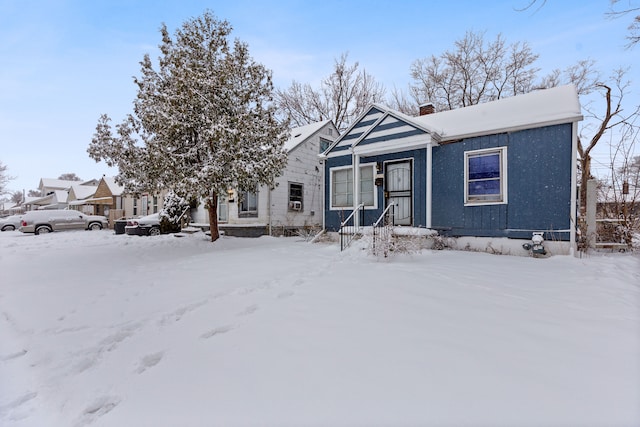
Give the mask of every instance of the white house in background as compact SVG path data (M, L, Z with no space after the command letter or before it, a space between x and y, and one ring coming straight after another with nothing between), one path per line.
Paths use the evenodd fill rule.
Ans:
M255 236L267 234L278 235L288 234L303 228L320 228L322 224L323 200L323 168L319 161L318 155L325 150L340 134L331 119L292 129L290 137L284 145L288 155L288 162L281 175L277 178L275 187L260 186L252 191L229 190L228 194L220 196L218 202L218 214L219 228L228 235ZM197 209L192 210L192 220L197 223L208 223L208 213L201 203Z
M27 198L23 204L26 210L47 209L64 209L68 207L68 192L72 186L94 186L98 183L95 179L84 181L75 181L45 178L41 178L39 184L38 189L40 193L40 197L33 197Z

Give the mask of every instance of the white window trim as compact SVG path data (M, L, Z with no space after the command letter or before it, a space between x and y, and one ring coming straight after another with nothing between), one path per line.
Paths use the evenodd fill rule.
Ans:
M472 206L491 205L508 204L508 193L507 191L508 187L507 164L507 147L500 147L468 151L464 151L464 206ZM501 201L468 201L468 162L469 156L476 155L488 154L490 153L499 153L500 155L501 168L500 175L500 181Z
M343 166L335 167L329 169L329 210L333 211L337 211L350 209L354 209L354 205L348 206L333 206L333 172L340 170L348 169L352 170L353 169L352 165ZM376 162L372 163L368 163L360 164L360 168L372 167L373 177L373 193L374 201L373 205L369 206L365 206L365 210L374 210L378 208L378 192L375 184L376 170L375 172Z

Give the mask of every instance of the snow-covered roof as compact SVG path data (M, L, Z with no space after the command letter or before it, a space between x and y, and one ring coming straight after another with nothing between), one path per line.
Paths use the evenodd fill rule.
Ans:
M49 204L54 201L57 203L67 203L68 196L68 192L65 190L55 190L47 195L40 197L31 198L27 197L25 203L30 204L42 205Z
M90 197L94 195L98 186L76 184L71 187L73 190L76 199L85 199Z
M578 121L583 118L575 85L566 85L543 90L539 90L525 94L458 109L410 118L415 123L431 129L444 140L457 139L499 132L512 131Z
M79 181L66 180L54 179L45 178L41 178L39 189L45 188L56 189L68 189L73 185L79 183Z
M284 143L284 148L288 153L301 143L310 137L327 124L331 122L330 120L326 120L320 122L312 123L304 126L298 127L291 129L291 135L289 139ZM333 141L334 137L327 135L323 135L322 137Z
M116 183L115 178L116 177L104 177L102 178L108 187L110 191L113 196L121 196L124 190L124 187Z

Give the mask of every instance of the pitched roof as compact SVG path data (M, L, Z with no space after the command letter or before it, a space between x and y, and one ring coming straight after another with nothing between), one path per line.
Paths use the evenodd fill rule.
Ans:
M527 128L539 127L582 120L582 115L578 95L574 85L566 85L543 90L539 90L525 94L467 107L410 118L417 124L421 124L432 129L444 140L450 140L494 133L519 130Z
M78 200L87 198L93 196L97 188L97 186L86 185L82 184L71 185L75 196Z
M312 136L318 131L331 122L331 120L327 120L319 122L313 123L304 126L298 127L291 129L291 135L289 139L284 143L284 148L288 153L292 150L305 140ZM324 138L329 139L333 139L332 137L327 135L323 135Z
M66 189L71 187L72 185L80 183L80 181L65 180L45 178L41 178L39 188L45 187L55 189Z
M472 137L574 122L583 119L576 89L573 85L565 85L467 107L415 117L409 116L379 104L372 104L322 155L341 155L347 153L347 149L357 147L364 139L373 137L391 149L398 150L410 144L417 146L426 139L416 134L423 132L431 137L432 142L449 141ZM388 143L392 139L394 143Z
M103 178L102 178L108 187L110 191L113 196L121 196L124 190L124 187L116 183L115 178L116 177L107 177L103 176Z

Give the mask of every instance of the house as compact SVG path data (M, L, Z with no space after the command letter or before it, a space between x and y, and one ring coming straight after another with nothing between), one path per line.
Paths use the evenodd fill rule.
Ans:
M24 203L26 210L47 209L64 209L68 207L68 195L69 191L72 186L95 186L97 182L95 179L86 181L78 181L54 179L45 178L41 178L39 184L38 189L40 193L40 197L32 197L26 198Z
M283 144L288 156L288 162L281 175L276 179L274 187L260 186L252 191L241 191L233 189L218 198L218 214L219 228L228 235L245 236L256 236L268 234L277 235L290 234L301 229L320 229L322 225L323 197L323 168L319 161L318 155L329 147L339 134L338 130L331 119L291 129L290 138ZM191 214L193 222L209 224L208 213L201 204L197 210L192 210Z
M138 195L129 194L125 193L124 188L116 182L115 177L107 177L103 176L98 183L97 187L94 194L91 198L84 199L84 204L92 207L94 214L108 216L110 226L113 226L114 220L122 218L133 218L159 212L162 207L162 194L154 195L146 193Z
M421 116L411 117L377 104L370 106L321 156L325 161L325 191L324 228L329 231L338 231L343 221L362 203L363 207L354 217L357 226L373 224L390 204L394 206L393 219L395 225L433 229L443 236L455 238L459 247L505 253L523 253L523 242L530 241L534 232L543 232L546 241L555 253L570 253L575 248L577 145L577 122L583 119L575 86L568 85L449 111L434 113L431 105L421 106Z
M68 192L67 203L69 208L80 211L86 214L93 215L95 211L95 206L87 201L93 197L97 189L97 185L72 184Z

